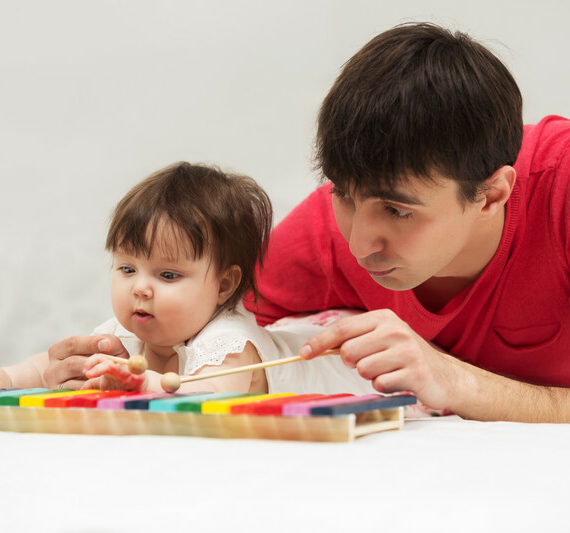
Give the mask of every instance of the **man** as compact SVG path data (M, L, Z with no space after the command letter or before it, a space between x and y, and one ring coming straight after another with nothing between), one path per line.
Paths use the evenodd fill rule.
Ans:
M342 319L308 341L299 353L308 359L337 346L343 360L382 393L408 389L432 409L449 409L463 417L487 420L570 422L570 121L553 116L523 130L521 93L507 69L493 54L464 34L453 34L429 23L399 26L377 36L348 61L323 103L318 120L317 162L328 183L314 192L275 228L259 280L260 300L247 305L264 325L286 315L341 307L368 310L363 314Z

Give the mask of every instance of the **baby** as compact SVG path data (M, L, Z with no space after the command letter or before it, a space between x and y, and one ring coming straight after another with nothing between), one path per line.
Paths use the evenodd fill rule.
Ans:
M161 390L160 379L164 373L199 374L260 362L259 350L268 342L266 331L257 326L253 315L246 311L240 300L244 294L255 289L255 263L261 262L266 248L272 221L272 208L266 193L249 177L225 174L218 169L181 162L162 169L132 188L118 204L113 214L105 247L113 254L111 297L115 317L95 329L93 335L116 335L131 356L141 354L147 358L148 370L142 375L131 374L127 367L98 354L86 358L84 370L86 378L82 388L123 388L137 390ZM180 392L202 391L267 392L268 386L264 371L258 370L181 385ZM24 388L45 386L44 373L50 362L45 352L17 365L0 369L0 387Z

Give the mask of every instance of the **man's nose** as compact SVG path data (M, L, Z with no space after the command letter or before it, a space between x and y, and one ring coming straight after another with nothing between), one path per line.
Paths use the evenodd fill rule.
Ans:
M348 242L351 253L357 258L364 258L379 252L382 252L385 246L385 238L381 223L377 218L369 216L364 209L357 208L354 212L351 225L349 238Z

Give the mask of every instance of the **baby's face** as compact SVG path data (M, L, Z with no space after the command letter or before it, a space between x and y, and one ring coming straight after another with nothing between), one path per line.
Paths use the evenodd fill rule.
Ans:
M122 326L146 343L157 353L165 353L175 345L184 342L195 335L206 325L220 303L220 280L215 268L206 253L200 260L184 256L175 258L165 256L162 246L158 245L153 248L151 256L134 256L118 250L113 257L112 291L112 304L115 315Z

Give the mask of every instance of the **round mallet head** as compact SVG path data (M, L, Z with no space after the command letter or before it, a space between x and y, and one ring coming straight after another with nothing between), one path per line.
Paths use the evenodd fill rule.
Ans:
M163 375L161 379L161 385L164 391L168 393L172 393L176 392L179 388L181 383L179 375L173 372L168 372Z
M147 369L148 365L147 361L145 357L141 355L135 355L130 357L128 361L128 367L130 372L134 374L140 374L144 373Z

